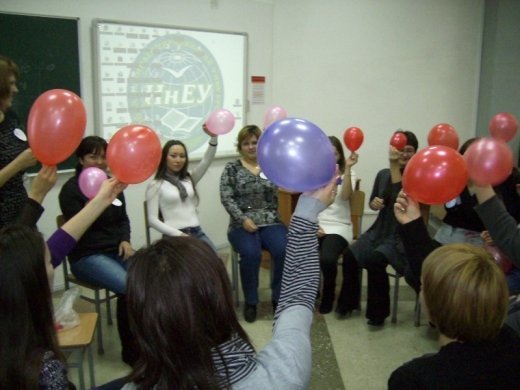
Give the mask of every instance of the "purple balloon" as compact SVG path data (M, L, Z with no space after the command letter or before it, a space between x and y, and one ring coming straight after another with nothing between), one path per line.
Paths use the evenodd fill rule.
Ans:
M257 150L258 161L263 172L271 181L280 187L299 192L310 191L328 184L336 172L336 163L331 142L323 131L310 121L297 118L287 118L273 123L264 131L259 140Z
M79 176L79 187L81 191L87 198L91 199L95 197L98 192L103 181L107 179L106 173L102 170L96 167L90 167L82 170Z

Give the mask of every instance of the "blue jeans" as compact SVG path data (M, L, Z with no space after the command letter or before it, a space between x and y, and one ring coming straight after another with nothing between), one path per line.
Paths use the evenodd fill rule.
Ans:
M217 250L215 246L209 238L203 231L199 226L195 227L191 227L180 229L183 233L187 234L193 237L201 240L205 242L216 252L217 252Z
M273 277L271 286L272 292L272 300L277 303L280 295L281 283L287 238L287 228L282 224L273 224L257 228L259 229L255 233L250 233L241 227L228 231L228 239L233 247L239 254L240 259L239 262L242 286L246 304L255 305L259 303L258 292L259 271L263 249L269 250L274 263Z
M107 253L105 254L96 254L84 257L76 261L72 262L70 267L73 274L80 280L93 285L109 289L117 294L126 294L126 285L128 262L115 253Z

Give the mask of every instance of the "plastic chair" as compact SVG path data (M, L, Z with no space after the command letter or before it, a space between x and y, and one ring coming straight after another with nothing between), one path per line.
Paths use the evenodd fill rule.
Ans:
M62 263L65 288L67 291L70 287L70 283L92 290L94 294L94 298L81 294L80 298L86 301L94 304L96 313L98 314L99 319L96 325L96 329L98 348L98 354L104 354L104 349L103 345L101 319L102 319L101 308L101 304L106 303L107 322L109 326L113 324L111 312L111 300L117 297L117 295L102 287L95 286L84 282L78 279L71 273L69 273L68 266L68 259L65 259ZM56 220L58 228L62 226L65 222L63 215L57 215ZM104 290L106 296L102 299L100 292Z

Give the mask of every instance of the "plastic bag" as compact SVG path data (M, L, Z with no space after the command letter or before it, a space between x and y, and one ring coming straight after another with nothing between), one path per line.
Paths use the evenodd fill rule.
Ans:
M76 286L65 291L55 311L55 322L56 328L60 330L69 329L78 326L80 322L80 318L78 314L73 307L75 302L80 295L80 288Z

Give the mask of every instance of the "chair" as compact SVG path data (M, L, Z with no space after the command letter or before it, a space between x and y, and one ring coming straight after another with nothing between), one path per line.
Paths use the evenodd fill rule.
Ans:
M94 298L82 294L79 297L86 301L94 304L96 313L99 317L96 327L97 327L97 332L98 354L104 354L101 320L102 316L101 311L101 304L106 303L107 319L108 326L113 324L111 312L111 300L117 297L116 294L112 293L107 289L89 284L77 279L73 274L69 273L67 259L62 262L63 270L63 276L66 291L70 288L70 283L92 290L94 294ZM58 228L62 226L65 222L63 215L57 215L56 220ZM101 298L100 291L105 290L105 297Z
M73 352L77 351L79 355L79 358L77 362L70 362L68 357L67 362L68 367L74 367L78 368L78 374L80 385L80 389L85 389L83 365L85 352L87 352L90 378L90 388L95 388L95 383L94 366L91 348L92 341L95 329L99 323L97 313L80 313L80 324L76 327L66 330L58 331L57 335L60 348L65 352L69 351Z
M354 190L351 195L350 200L350 207L351 219L353 231L353 240L356 240L361 235L362 229L362 222L364 211L365 193L360 190L360 183L361 179L357 179L356 181Z
M238 307L240 306L239 299L239 255L232 246L231 249L231 284L234 298L235 306ZM267 268L266 264L269 264L268 268L270 269L270 284L272 284L273 276L273 261L270 254L267 250L263 249L262 254L261 267Z

